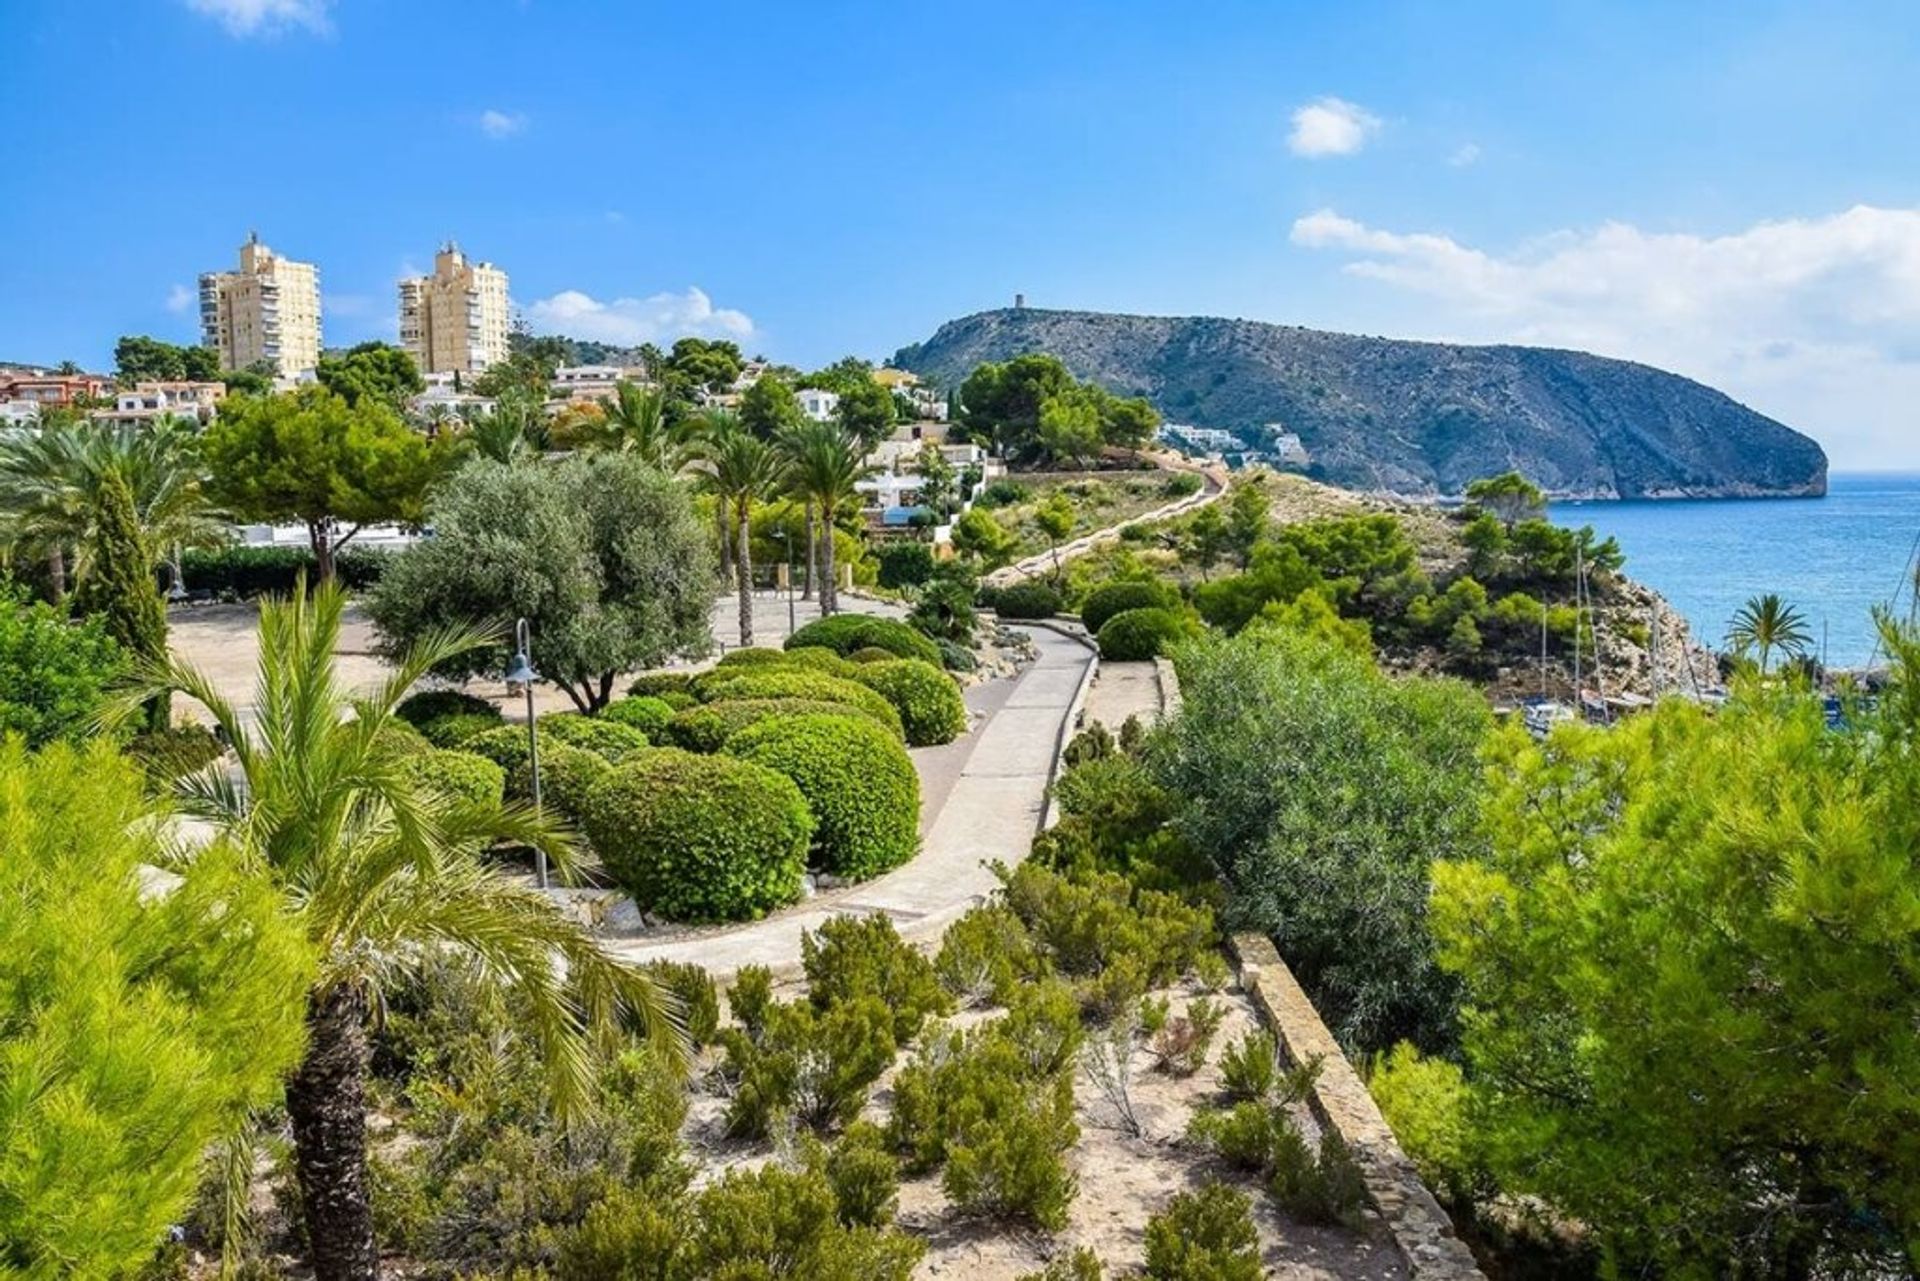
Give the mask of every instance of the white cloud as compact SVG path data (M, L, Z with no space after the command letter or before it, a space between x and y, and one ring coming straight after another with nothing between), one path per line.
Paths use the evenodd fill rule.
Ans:
M1324 209L1302 217L1291 228L1293 244L1347 255L1346 273L1428 299L1417 322L1456 339L1570 346L1635 359L1701 379L1823 441L1838 466L1870 467L1920 463L1920 443L1911 429L1910 406L1920 400L1920 210L1858 206L1826 217L1766 222L1723 236L1651 231L1622 223L1552 233L1500 254L1472 247L1446 235L1382 231Z
M1471 166L1477 162L1481 155L1481 149L1476 143L1468 142L1458 147L1448 156L1447 161L1449 166L1458 168Z
M1294 110L1288 144L1294 154L1307 157L1350 154L1360 151L1382 127L1381 120L1357 105L1329 95Z
M524 132L529 121L523 113L508 112L490 108L480 113L477 119L477 124L482 133L492 139L499 140L516 136Z
M187 7L194 12L215 19L233 36L274 35L292 28L302 28L317 34L327 34L331 28L329 13L333 0L186 0Z
M656 342L686 336L744 339L755 333L752 320L742 311L715 307L706 292L691 286L683 293L662 292L643 298L622 297L602 302L581 291L567 290L527 305L526 314L537 326L573 337L622 345Z
M183 313L193 306L198 295L187 285L176 283L169 289L166 301L166 307L170 312Z

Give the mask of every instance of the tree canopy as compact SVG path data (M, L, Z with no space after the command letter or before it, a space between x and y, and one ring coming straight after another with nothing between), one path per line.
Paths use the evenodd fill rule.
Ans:
M122 383L130 385L139 381L214 381L220 378L218 354L208 347L178 345L143 335L128 335L120 338L115 347L116 378Z
M103 743L84 749L56 746L30 755L19 738L0 742L0 936L8 941L0 978L0 1098L0 1259L20 1275L131 1276L152 1259L169 1226L184 1219L212 1147L240 1130L249 1111L275 1102L283 1074L300 1055L302 1010L312 961L299 928L274 888L221 843L177 867L178 880L160 894L143 893L139 865L166 862L138 773Z
M1011 455L1042 459L1081 461L1096 454L1102 446L1137 448L1150 440L1161 419L1145 398L1122 398L1093 383L1079 383L1056 356L1029 353L1001 363L982 363L966 378L959 391L958 419L972 436Z
M425 390L425 382L412 355L403 349L380 341L369 341L357 345L340 355L322 355L315 374L320 384L353 407L370 398L401 412L411 398Z
M532 627L532 662L543 676L556 682L584 712L609 702L618 674L705 650L716 572L708 534L685 488L632 454L592 453L555 463L506 466L481 459L468 463L445 484L431 508L436 535L407 550L387 568L367 605L388 650L396 652L444 627L527 617ZM470 675L501 668L503 653L498 649L465 651L453 663L448 674Z
M295 392L233 399L207 431L202 442L210 472L209 495L240 519L268 522L298 522L306 526L322 580L331 578L335 554L367 524L386 522L419 523L424 517L427 491L439 470L428 442L377 397L367 397L355 406L321 386Z

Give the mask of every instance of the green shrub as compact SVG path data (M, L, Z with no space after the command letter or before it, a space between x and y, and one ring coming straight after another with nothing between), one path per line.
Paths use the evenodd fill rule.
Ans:
M940 576L921 587L908 620L912 627L933 641L938 653L940 644L971 644L978 621L974 605L974 586L972 581Z
M1358 1164L1339 1135L1330 1128L1323 1131L1317 1154L1309 1147L1295 1126L1276 1129L1269 1189L1276 1201L1294 1217L1317 1224L1357 1226L1366 1201L1365 1183Z
M1170 610L1155 608L1144 608L1125 611L1110 618L1101 628L1097 635L1100 657L1105 661L1144 661L1158 657L1172 644L1186 637L1189 629L1181 618Z
M1032 580L1007 586L993 594L992 607L1002 620L1032 620L1049 618L1059 613L1064 605L1061 595L1052 585Z
M1408 1042L1401 1042L1388 1054L1375 1056L1367 1084L1387 1123L1429 1187L1442 1194L1455 1205L1468 1205L1493 1192L1492 1181L1475 1142L1475 1132L1467 1116L1468 1090L1460 1066L1445 1059L1423 1057Z
M1191 966L1195 955L1210 945L1214 932L1211 910L1187 903L1174 894L1137 888L1119 874L1093 873L1068 878L1029 861L1010 873L1002 870L1006 902L1060 973L1087 980L1086 1003L1097 1014L1108 1017L1132 1006L1146 991L1172 982Z
M717 661L716 668L777 666L787 662L785 651L774 648L754 646L730 650Z
M972 650L963 645L949 639L941 638L935 641L940 654L941 666L949 672L971 672L978 668L978 659Z
M1081 622L1089 633L1097 635L1108 620L1121 613L1142 608L1167 608L1177 599L1170 590L1157 582L1123 581L1105 584L1091 591L1082 603L1080 613Z
M898 1205L899 1168L896 1160L886 1147L884 1130L870 1121L854 1121L825 1155L823 1169L834 1191L840 1222L850 1227L883 1227L893 1221Z
M649 748L649 741L645 733L620 721L591 718L576 712L562 712L542 715L537 722L542 735L558 742L590 751L617 765Z
M127 743L125 751L151 780L166 782L199 772L225 754L225 748L211 730L201 725L175 725L163 730L150 730L137 734Z
M630 696L641 697L645 696L664 697L671 695L682 695L691 696L691 684L694 673L674 671L645 673L633 680L626 690Z
M780 668L768 670L749 669L745 671L717 669L702 676L696 683L696 694L709 703L740 700L805 699L844 704L867 712L901 736L900 717L886 697L862 683L808 670ZM863 665L860 669L863 673L878 665Z
M925 1244L897 1230L845 1226L831 1180L820 1170L793 1171L769 1164L753 1171L733 1170L697 1194L694 1211L695 1223L676 1253L677 1270L663 1274L672 1278L737 1278L741 1281L818 1278L822 1281L907 1281L924 1253ZM657 1257L636 1259L636 1271L600 1275L638 1278L660 1276Z
M896 1051L893 1014L879 997L865 995L819 1008L805 1000L771 1005L765 1009L759 1035L754 1037L739 1029L726 1029L719 1037L727 1052L723 1071L736 1083L726 1113L727 1131L737 1137L764 1138L772 1133L779 1118L786 1117L820 1131L851 1123L865 1105L870 1088L892 1064Z
M1007 1004L1018 986L1038 976L1045 967L1022 921L1002 904L992 903L973 908L946 929L934 965L936 974L945 989L966 1005Z
M773 1003L771 971L765 966L749 965L743 967L736 973L734 982L727 994L729 1008L733 1018L749 1039L757 1041L763 1035L767 1014Z
M646 735L650 742L660 742L664 737L668 725L677 710L662 698L654 696L631 696L610 702L600 713L601 719L629 726Z
M583 823L588 795L596 785L611 774L613 767L606 759L585 749L558 742L542 742L540 750L541 798L543 807L576 825ZM523 753L514 767L507 772L507 797L527 803L533 799L530 759Z
M886 649L899 657L916 658L938 665L940 658L938 649L929 638L903 622L869 615L847 613L834 615L804 625L786 639L784 647L789 651L810 646L822 646L844 656L862 648L874 647Z
M1212 1151L1235 1169L1256 1173L1265 1173L1272 1168L1277 1130L1291 1125L1284 1113L1263 1102L1243 1101L1225 1110L1197 1109L1188 1123L1188 1139Z
M1078 999L1070 986L1058 978L1048 977L1021 984L1009 997L1007 1014L995 1027L995 1032L1013 1048L1028 1075L1038 1077L1065 1071L1072 1065L1085 1038Z
M432 751L407 757L402 762L401 769L414 783L475 804L498 802L504 793L506 774L500 766L486 757L464 751L436 749Z
M410 694L395 707L395 714L402 720L418 728L447 717L464 715L489 716L497 723L502 719L499 708L489 700L457 689L423 689Z
M949 743L966 731L969 715L957 684L937 666L912 660L901 660L859 665L856 680L882 695L898 713L908 743L914 747Z
M588 793L584 823L591 842L613 876L644 907L678 921L750 920L798 897L813 823L803 797L789 778L763 767L728 757L695 755L674 749L658 749L627 760Z
M890 918L878 913L862 916L839 914L802 936L802 960L812 1003L819 1009L864 997L877 996L892 1013L895 1040L904 1045L917 1036L927 1016L945 1014L952 1007L927 957L901 940Z
M658 960L643 967L661 988L677 1002L686 1032L694 1047L701 1048L715 1041L719 1027L719 1012L716 986L707 971L697 964Z
M868 719L840 714L767 718L728 737L724 753L773 769L793 780L805 799L815 822L809 865L842 878L863 880L909 861L918 849L919 781L912 762L899 741Z
M1150 1047L1161 1069L1176 1076L1191 1076L1204 1066L1207 1054L1224 1016L1224 1008L1205 997L1191 1001L1183 1014L1168 1018L1150 1037Z
M1257 1030L1248 1033L1238 1044L1231 1046L1223 1053L1220 1068L1223 1084L1230 1098L1247 1101L1263 1101L1274 1088L1280 1078L1278 1046L1271 1032Z
M517 725L507 724L469 738L462 743L459 750L485 757L501 767L510 776L527 762L529 750L528 734L524 724Z
M98 714L124 669L125 652L108 633L100 615L73 622L66 609L27 599L25 588L0 580L0 736L20 734L33 749L55 740L78 741L94 735Z
M787 666L804 668L821 672L844 679L852 679L858 667L850 659L822 646L805 646L783 651Z
M699 700L688 690L665 690L655 695L635 695L635 697L656 697L676 713L699 704Z
M312 553L308 548L234 545L210 549L186 549L180 556L183 584L191 592L211 592L219 596L289 595L302 574L309 583L315 580L317 571ZM364 590L377 582L393 553L380 549L353 545L336 556L335 569L343 586L352 591Z
M503 723L501 715L496 710L491 714L455 713L437 717L418 723L418 732L433 746L446 749L461 747L472 738L500 727Z
M848 656L850 661L857 663L868 663L895 660L898 656L891 651L874 646L867 646L855 651Z
M1243 1193L1219 1183L1210 1183L1196 1191L1177 1194L1164 1211L1150 1217L1145 1229L1146 1275L1152 1281L1260 1281L1264 1274L1249 1200Z
M1069 1254L1053 1259L1043 1270L1025 1274L1016 1281L1103 1281L1104 1270L1097 1256L1090 1248L1078 1247Z
M877 552L878 568L877 582L880 587L895 589L924 583L934 574L935 562L932 548L924 542L903 539L883 543Z
M804 716L828 716L852 719L875 725L883 730L897 743L900 739L893 729L894 721L884 721L872 715L870 709L814 699L730 699L694 707L676 713L667 730L667 742L686 750L705 753L718 752L734 734L770 719L781 720Z

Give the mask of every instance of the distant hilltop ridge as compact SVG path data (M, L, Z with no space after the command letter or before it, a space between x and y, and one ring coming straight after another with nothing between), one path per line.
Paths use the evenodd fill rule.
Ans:
M1826 492L1827 458L1817 442L1701 383L1640 364L1573 351L1515 346L1473 346L1367 337L1237 319L1143 316L1020 307L979 312L946 323L928 340L900 349L892 364L955 388L977 364L1040 351L1058 356L1074 374L1126 395L1145 395L1169 421L1246 433L1267 428L1297 433L1313 461L1313 476L1348 488L1427 496L1456 496L1474 479L1517 468L1557 497L1613 498L1818 496Z

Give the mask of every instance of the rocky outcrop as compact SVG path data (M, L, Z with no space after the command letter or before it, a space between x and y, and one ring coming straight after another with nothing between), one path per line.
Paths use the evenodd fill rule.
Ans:
M1517 468L1559 497L1641 497L1814 496L1825 492L1827 459L1816 442L1702 384L1646 366L1580 352L1509 346L1469 346L1375 338L1241 320L1154 317L1022 308L983 312L946 323L927 341L901 349L893 363L949 387L958 385L977 363L1032 352L1052 352L1077 375L1124 394L1147 396L1169 421L1261 434L1269 425L1298 434L1313 459L1310 475L1345 487L1407 494L1454 495L1473 479Z

